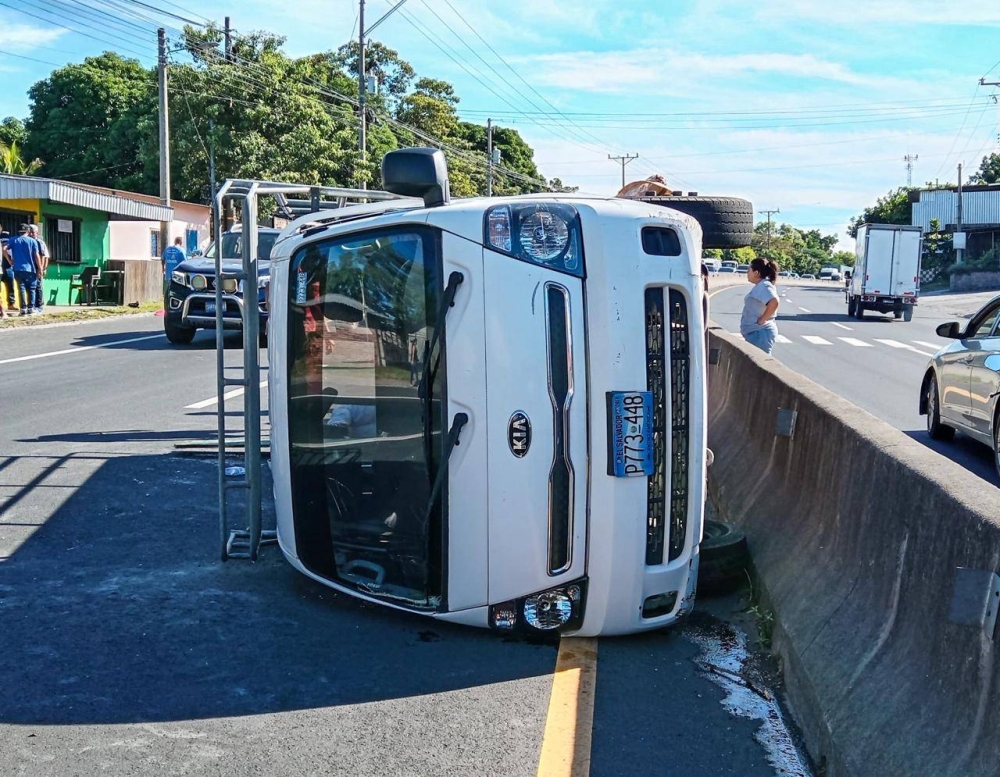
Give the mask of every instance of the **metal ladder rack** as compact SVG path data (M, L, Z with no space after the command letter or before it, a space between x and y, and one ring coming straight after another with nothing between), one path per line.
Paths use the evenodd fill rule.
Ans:
M293 219L315 214L315 218L306 220L298 229L332 223L353 216L373 215L397 207L420 207L423 202L380 191L290 184L271 181L228 179L219 190L214 200L216 365L217 370L218 492L221 559L239 558L257 561L260 545L277 543L276 530L263 531L261 524L261 390L259 350L260 328L258 300L258 231L259 197L275 197L281 215ZM238 273L226 273L225 279L234 279L243 286L243 303L241 307L243 342L242 377L232 378L225 376L223 270L221 216L227 199L241 202L242 267ZM227 441L225 395L233 387L242 388L244 433L242 476L227 476ZM246 491L245 528L231 529L229 525L228 494L234 490ZM358 203L370 203L365 207L339 210Z

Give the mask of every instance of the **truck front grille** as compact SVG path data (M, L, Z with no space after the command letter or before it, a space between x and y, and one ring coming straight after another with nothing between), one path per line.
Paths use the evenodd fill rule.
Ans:
M672 289L669 293L670 311L670 356L671 390L670 414L672 442L671 450L670 530L669 559L673 560L681 555L685 547L688 519L689 492L688 488L690 385L690 357L689 320L685 297L678 291Z
M575 475L569 455L570 421L570 407L575 393L570 306L570 296L567 288L550 282L545 288L548 372L548 391L553 409L553 459L549 475L548 573L554 575L565 571L572 564L572 545L574 500L573 496Z
M689 396L690 362L689 323L686 300L679 291L669 290L666 294L669 307L665 310L665 289L653 288L645 291L647 390L653 394L653 421L652 425L654 470L647 484L646 565L663 564L665 535L669 544L668 561L679 557L685 548L688 510ZM669 534L665 531L669 512Z
M645 292L646 351L647 391L652 392L653 414L652 433L654 471L648 478L647 490L646 565L662 564L666 515L665 495L667 490L666 451L667 441L666 432L667 401L665 373L666 369L664 292L663 288L649 288Z

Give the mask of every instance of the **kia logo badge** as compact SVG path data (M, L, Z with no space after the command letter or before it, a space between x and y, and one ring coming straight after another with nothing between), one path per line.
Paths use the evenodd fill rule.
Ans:
M508 443L511 451L516 458L523 458L528 452L531 441L531 425L528 417L523 411L517 411L511 417L508 423Z

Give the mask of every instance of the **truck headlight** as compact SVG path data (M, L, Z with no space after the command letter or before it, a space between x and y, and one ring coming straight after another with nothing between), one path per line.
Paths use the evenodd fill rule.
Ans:
M583 623L585 591L588 579L584 578L568 584L537 593L517 600L489 606L489 626L495 630L508 632L517 630L536 632L556 632L560 630L574 630L580 628Z
M527 203L502 204L489 208L485 214L484 241L491 248L519 259L583 278L584 271L579 213L573 206L562 203L533 202Z
M197 291L202 291L206 289L208 285L207 278L203 275L197 274L190 277L190 284L193 289Z
M171 281L180 285L184 286L188 286L188 277L187 273L180 271L173 271L171 274Z
M238 279L227 277L222 279L222 288L225 293L234 294L237 292L239 286Z

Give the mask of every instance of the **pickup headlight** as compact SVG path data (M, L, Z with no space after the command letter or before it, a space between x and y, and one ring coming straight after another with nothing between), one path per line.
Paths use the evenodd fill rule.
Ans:
M188 286L188 277L187 273L180 271L173 271L171 275L171 281L180 285L184 286Z
M224 277L222 281L222 290L226 293L231 294L235 294L239 287L239 283L236 278Z
M492 629L500 631L554 632L575 630L581 627L583 620L587 579L583 578L567 584L519 599L490 606L489 611L489 624Z
M580 220L577 210L568 204L539 202L503 204L489 208L485 214L484 241L491 249L510 255L515 258L579 277L583 277L584 273Z

